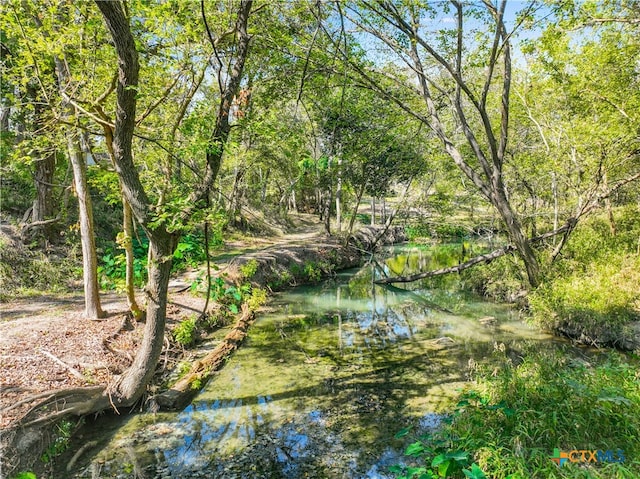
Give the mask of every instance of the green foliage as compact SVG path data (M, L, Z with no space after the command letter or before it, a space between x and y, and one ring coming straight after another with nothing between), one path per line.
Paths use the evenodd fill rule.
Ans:
M101 264L97 267L102 289L123 289L126 276L126 257L124 252L120 252L120 246L114 245L109 245L104 248L104 253L101 258ZM184 271L188 268L195 268L207 260L204 245L204 235L200 232L193 232L183 235L180 239L173 254L172 272ZM141 231L138 237L132 239L134 255L134 285L141 288L147 280L147 262L149 242L145 234ZM221 239L214 235L210 242L211 249L218 246Z
M21 472L12 478L15 479L37 479L37 477L35 473L31 472Z
M626 323L640 318L640 257L637 253L637 239L640 235L640 218L636 207L618 210L618 234L611 236L608 222L602 217L596 217L579 226L572 236L561 258L548 273L548 278L543 285L531 294L529 299L533 318L544 327L555 330L559 330L576 337L581 336L588 341L609 344L617 342L624 333L623 328Z
M431 224L423 223L417 223L406 226L405 229L409 241L414 241L426 238L453 239L461 239L469 236L469 230L463 226L454 224L444 223Z
M53 436L53 440L41 457L41 458L44 463L48 463L68 449L71 436L75 425L71 422L66 420L63 420L56 425L56 430Z
M585 360L572 358L566 351L542 350L536 345L530 347L522 364L515 366L506 355L502 344L495 349L495 355L501 362L501 366L490 365L478 366L475 371L477 387L463 395L454 412L451 423L438 432L438 436L461 438L456 446L464 450L474 451L475 460L489 477L502 478L570 478L589 477L593 478L636 477L640 472L640 439L636 432L640 426L640 386L638 374L638 359L613 353ZM624 450L625 464L600 464L595 467L588 466L588 474L584 474L584 466L566 465L559 469L549 458L555 448L567 450L579 449L594 450Z
M197 317L191 317L186 319L179 323L173 331L173 336L175 341L179 344L185 347L193 345L197 339Z
M110 289L123 290L125 286L126 274L126 256L119 245L115 245L106 247L101 258L101 263L98 267L98 274L100 279L101 287L105 289ZM134 272L134 286L141 287L145 284L147 277L147 262L149 242L145 234L132 239L132 243L134 256L133 268Z
M321 279L322 275L322 270L317 263L313 262L306 262L303 269L304 273L309 281L313 282L317 282Z
M254 259L247 262L240 267L240 272L244 280L248 280L252 278L256 273L258 269L258 262Z
M268 298L267 291L261 288L252 288L250 297L247 299L247 303L250 309L254 311L260 308L264 304L265 304Z
M422 223L418 224L406 225L405 230L408 240L413 242L419 239L427 238L431 238L431 229L429 225Z
M301 269L296 265L291 266L291 271L284 269L278 271L268 280L267 284L269 288L273 290L277 290L286 285L290 286L294 284L297 273L301 273Z
M70 291L73 286L72 282L82 277L81 259L79 251L72 247L64 247L64 255L46 255L40 251L32 250L23 245L17 240L12 240L0 234L0 299L5 300L13 297L40 294L44 292L57 293L64 293Z
M204 235L198 232L182 235L175 251L174 250L172 271L181 271L189 267L194 268L206 261L206 253L204 245ZM218 240L214 238L210 243L210 247L218 246Z
M470 454L462 450L452 449L453 444L449 441L429 436L422 436L406 447L404 454L412 458L413 462L420 464L425 464L425 466L405 466L395 465L390 467L390 472L396 474L396 479L416 479L455 478L463 478L486 479L484 473L475 463L470 465L471 459ZM410 432L410 428L405 428L396 434L396 438L404 437Z
M497 259L488 264L483 264L479 266L465 270L460 275L466 288L493 299L500 301L511 302L515 299L521 296L521 292L525 291L526 277L526 273L522 264L519 259L512 255L508 255Z
M245 298L251 291L251 285L246 283L238 287L233 285L228 286L222 277L216 277L212 282L210 294L210 298L216 302L224 306L233 314L238 314L240 306Z

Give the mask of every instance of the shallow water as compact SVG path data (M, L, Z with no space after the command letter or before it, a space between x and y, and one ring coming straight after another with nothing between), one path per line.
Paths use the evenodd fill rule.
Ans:
M271 304L272 311L261 315L250 331L246 343L184 411L172 414L141 414L122 419L103 418L87 427L75 449L92 440L99 444L85 453L68 477L83 478L387 478L388 466L402 461L403 441L393 437L404 426L413 425L424 431L437 428L453 397L466 385L473 362L489 360L496 345L503 342L508 353L515 357L526 342L552 343L553 339L520 321L518 312L506 305L495 304L459 290L456 277L410 286L414 291L373 285L373 279L382 274L403 274L450 265L460 260L460 246L398 248L387 258L359 270L347 271L320 285L300 287L278 295Z

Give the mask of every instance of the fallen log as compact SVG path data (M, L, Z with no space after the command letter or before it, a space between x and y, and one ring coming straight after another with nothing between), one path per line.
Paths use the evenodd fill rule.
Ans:
M388 284L413 282L422 279L453 273L458 273L481 263L488 263L498 258L516 251L515 245L508 245L486 254L477 256L465 262L452 267L429 271L406 276L381 278L375 281L376 284ZM575 226L573 222L569 221L568 223L555 230L535 237L530 239L530 243L537 243L567 231Z
M215 372L219 370L234 351L240 346L247 334L248 329L255 319L255 313L244 303L242 309L242 313L232 330L228 333L220 344L205 357L195 362L188 373L167 390L151 398L152 409L159 408L173 410L182 409L199 391Z

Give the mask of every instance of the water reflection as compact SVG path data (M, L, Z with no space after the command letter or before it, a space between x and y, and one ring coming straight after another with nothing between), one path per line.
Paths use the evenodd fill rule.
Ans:
M455 278L434 288L422 283L415 289L375 286L374 281L379 275L406 274L424 269L456 264L459 247L444 250L422 248L401 250L385 260L356 271L348 272L320 286L297 288L276 297L273 312L262 316L252 329L245 345L184 411L175 414L139 415L119 427L113 434L100 436L101 444L89 463L68 477L169 478L290 478L311 477L342 478L386 478L389 465L402 461L402 442L392 438L400 428L413 423L426 432L438 427L452 396L468 379L468 363L490 356L497 340L517 354L520 342L547 340L545 336L523 324L508 306L489 303L455 289ZM84 440L93 439L89 431Z

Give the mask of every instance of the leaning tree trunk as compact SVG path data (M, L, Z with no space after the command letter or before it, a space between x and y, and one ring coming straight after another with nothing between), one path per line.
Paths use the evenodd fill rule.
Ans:
M146 320L144 338L132 365L110 389L109 395L114 405L130 406L141 397L153 375L162 350L166 318L166 308L172 256L178 239L176 235L168 232L163 225L152 227L154 217L152 205L140 180L132 155L132 142L135 126L136 98L138 87L139 64L135 44L123 4L118 1L96 0L112 38L117 52L118 64L117 103L113 147L116 170L121 181L123 194L138 222L146 232L149 239L149 249ZM247 26L252 0L244 0L240 2L235 29L237 41L233 66L229 69L227 82L223 89L215 123L210 139L206 157L206 165L201 183L194 188L187 202L188 206L178 218L185 223L202 204L209 194L219 171L225 146L230 132L229 113L233 98L239 87L250 42ZM203 19L211 40L215 44L206 23L203 4ZM219 80L222 85L222 71Z
M155 234L150 237L149 252L148 282L145 289L147 302L146 313L147 319L142 341L132 364L113 387L110 393L115 397L114 404L128 406L143 394L155 371L155 367L160 357L163 345L166 320L166 310L168 294L168 286L172 262L172 257L175 244L171 235L167 233Z

